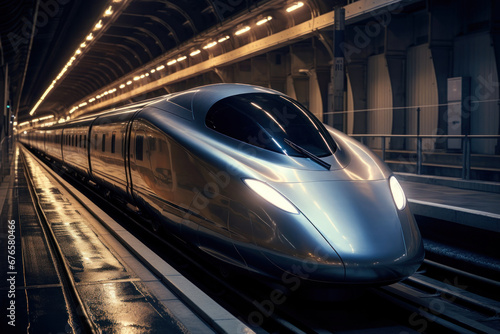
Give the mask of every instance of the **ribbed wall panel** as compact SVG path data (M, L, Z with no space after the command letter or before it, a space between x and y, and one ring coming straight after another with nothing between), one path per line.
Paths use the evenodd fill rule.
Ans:
M369 110L367 116L367 132L370 134L391 134L392 128L392 90L386 60L384 54L368 57L367 86L367 109ZM381 143L380 139L371 139L366 143L373 148L381 148Z
M437 129L438 119L438 94L436 78L434 66L432 61L431 54L428 44L408 48L407 59L407 107L407 134L417 134L418 124L417 126L418 108L420 108L420 135L434 135L441 132ZM424 151L434 150L435 139L426 139L422 141ZM411 149L416 149L416 140L408 140L407 147Z

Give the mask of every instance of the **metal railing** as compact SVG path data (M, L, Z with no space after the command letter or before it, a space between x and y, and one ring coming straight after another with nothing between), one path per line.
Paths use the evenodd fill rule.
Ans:
M423 156L422 139L440 139L444 140L451 139L462 139L462 170L461 177L465 180L469 180L471 175L471 140L476 139L500 139L500 135L393 135L371 134L350 134L351 137L360 138L362 143L366 144L366 138L381 138L381 157L384 162L386 161L386 153L387 149L386 147L387 139L397 138L412 139L417 139L416 152L417 159L416 164L416 174L421 175L422 173ZM407 152L413 152L415 151L409 150ZM500 166L496 167L500 170Z

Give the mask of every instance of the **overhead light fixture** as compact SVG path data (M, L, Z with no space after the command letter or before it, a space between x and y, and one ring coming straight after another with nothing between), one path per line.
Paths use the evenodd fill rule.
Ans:
M216 45L217 45L217 41L213 41L209 43L204 46L203 45L203 49L208 49Z
M291 12L294 11L299 8L303 6L305 4L302 2L298 2L294 4L286 9L287 12Z
M126 85L124 84L122 84L118 87L121 89L125 88Z
M159 71L164 69L166 67L163 65L161 65L157 67L156 70Z
M81 43L80 46L81 48L85 48L87 46L85 42Z
M192 51L190 54L191 57L195 56L201 53L201 50L197 49L197 50Z
M109 16L113 14L113 10L112 6L109 6L107 10L104 12L103 16L105 17Z
M230 40L230 36L228 35L225 36L218 39L218 42L221 43L228 40L229 38Z
M178 61L176 59L172 59L174 60L169 60L171 61L167 62L167 66L175 65L174 64Z
M250 26L246 26L242 28L235 32L235 35L239 35L243 34L247 32L251 29Z
M128 80L126 84L128 85L131 85L132 83L132 81L130 80L129 81Z
M86 38L86 40L90 41L91 40L95 37L93 35L91 32Z
M184 61L186 58L187 60L187 56L182 56L178 58L177 57L177 62Z
M102 28L103 27L102 22L102 20L99 20L97 24L95 25L94 30L98 30Z
M270 21L271 19L272 21L272 16L267 16L267 17L260 19L257 23L257 25L261 25L266 23Z

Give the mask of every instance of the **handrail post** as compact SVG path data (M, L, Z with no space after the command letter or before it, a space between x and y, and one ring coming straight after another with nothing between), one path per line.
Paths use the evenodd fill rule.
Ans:
M422 174L422 139L419 135L417 138L417 174L420 175Z
M462 143L463 148L462 169L462 179L469 180L470 178L470 138L466 134L463 138L463 145Z
M385 163L386 157L386 136L383 136L381 137L382 141L382 159Z

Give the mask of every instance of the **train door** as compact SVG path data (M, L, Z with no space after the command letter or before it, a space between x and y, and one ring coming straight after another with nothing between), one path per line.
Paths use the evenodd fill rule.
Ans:
M150 187L152 176L150 163L147 158L149 155L149 151L146 134L145 130L138 130L134 124L135 131L132 130L130 154L131 187L132 193L136 197L140 197L143 195L147 195L150 191ZM139 124L138 128L141 127Z

